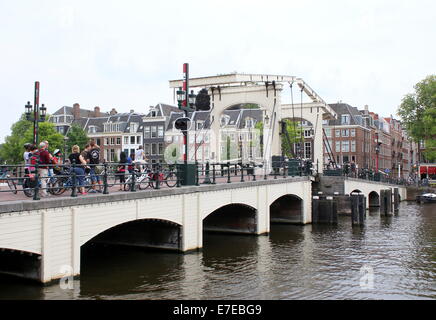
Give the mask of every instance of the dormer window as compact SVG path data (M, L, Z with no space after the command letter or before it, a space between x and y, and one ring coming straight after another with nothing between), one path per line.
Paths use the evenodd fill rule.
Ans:
M350 123L350 116L348 115L342 115L341 118L341 124L344 125L349 125Z
M221 126L226 126L228 125L230 120L230 116L228 115L222 115L220 121Z
M254 128L254 121L255 123L254 119L246 119L245 122L245 127L248 128Z
M97 133L97 127L95 126L89 126L88 131L88 133L93 134Z
M136 123L131 123L130 128L130 133L136 133L138 129L138 124Z

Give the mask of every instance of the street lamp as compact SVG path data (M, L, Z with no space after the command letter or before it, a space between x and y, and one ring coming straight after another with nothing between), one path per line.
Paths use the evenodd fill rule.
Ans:
M33 144L38 147L38 136L39 130L39 122L44 122L45 120L47 110L43 103L40 109L39 104L39 93L40 89L39 82L35 82L34 99L34 105L32 106L29 100L25 106L25 112L27 121L34 121ZM33 119L31 116L33 112Z

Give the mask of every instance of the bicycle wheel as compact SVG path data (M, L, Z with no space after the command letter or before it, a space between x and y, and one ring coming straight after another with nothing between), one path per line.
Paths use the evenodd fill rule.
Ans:
M175 173L174 172L170 172L165 178L164 181L166 185L170 188L175 187L177 183L177 177Z
M23 182L23 192L28 198L33 197L34 193L34 189L30 187L30 181L29 179L25 179Z
M7 180L7 183L10 189L11 191L12 189L13 194L17 194L17 188L16 184L14 180ZM9 175L8 178L10 178Z

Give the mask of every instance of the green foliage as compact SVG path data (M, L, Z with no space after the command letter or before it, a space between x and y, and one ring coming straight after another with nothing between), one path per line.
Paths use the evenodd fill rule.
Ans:
M436 75L430 75L414 86L415 92L407 95L403 98L401 105L398 110L398 114L406 126L409 136L416 142L425 141L426 146L425 157L430 161L435 161L436 159L435 143L436 135L436 124L435 120L436 116Z
M72 148L74 145L78 145L82 151L89 140L87 135L85 131L78 125L77 124L73 124L68 132L67 137L68 137L67 146L67 153L70 153Z
M19 164L23 163L24 143L33 143L33 121L27 121L24 114L20 118L20 120L13 124L11 128L11 135L5 138L5 143L0 148L0 157L5 164ZM50 152L57 148L61 148L63 143L63 136L56 132L53 124L46 122L41 122L39 125L39 141L43 141L45 140L49 141L50 147Z
M288 119L286 119L282 120L286 123L285 130L287 130L281 134L281 145L283 153L288 157L293 157L292 152L294 143L296 143L301 142L301 138L302 130L300 124L296 121L294 122ZM286 136L286 131L289 139Z

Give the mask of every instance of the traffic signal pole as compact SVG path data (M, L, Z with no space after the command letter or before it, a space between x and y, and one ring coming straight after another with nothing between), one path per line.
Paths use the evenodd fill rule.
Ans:
M40 88L39 83L38 81L35 82L34 101L34 140L33 142L36 147L38 147L39 137L38 138L39 124L39 92Z
M184 111L186 119L188 116L188 109L187 109L189 105L188 97L189 93L189 64L184 62L183 67L183 78L184 76L183 83L183 89L182 89L185 93L185 99L182 103L182 106L185 107ZM184 138L184 162L186 166L188 162L188 130L187 130L183 132Z

